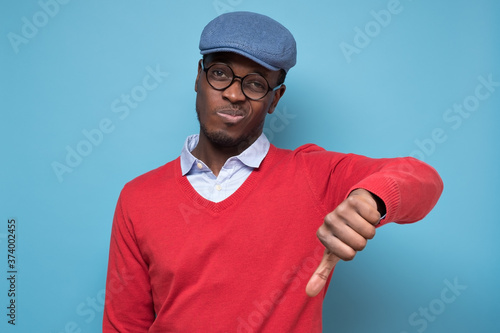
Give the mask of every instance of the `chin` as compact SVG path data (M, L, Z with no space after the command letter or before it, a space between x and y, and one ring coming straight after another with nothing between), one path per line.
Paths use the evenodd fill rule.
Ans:
M244 139L238 137L234 137L230 135L226 132L221 130L208 130L205 126L201 124L200 127L203 134L209 141L218 146L227 147L232 147L238 145L242 141L244 141Z
M242 135L235 137L230 135L224 131L210 131L205 128L201 125L201 130L203 134L213 145L224 148L235 148L238 154L242 152L252 144L251 136L247 135Z

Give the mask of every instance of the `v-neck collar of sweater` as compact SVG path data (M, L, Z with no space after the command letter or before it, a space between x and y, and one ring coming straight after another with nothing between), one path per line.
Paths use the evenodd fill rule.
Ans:
M254 169L245 181L234 193L224 200L217 202L210 201L204 198L193 188L186 176L182 176L180 163L180 158L177 159L175 170L175 176L184 194L190 199L206 209L215 213L221 212L241 200L253 190L255 186L259 181L263 174L272 162L275 157L277 150L275 146L271 144L267 155L262 162L259 168Z

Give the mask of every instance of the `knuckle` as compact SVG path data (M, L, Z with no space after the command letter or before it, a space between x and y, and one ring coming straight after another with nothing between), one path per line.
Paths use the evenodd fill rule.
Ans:
M341 219L337 213L338 212L331 212L324 218L324 222L322 226L325 230L331 230L332 232L337 229L338 229L339 225L339 223Z
M331 212L329 213L325 216L324 221L325 224L329 224L334 220L335 216L335 212Z
M357 241L354 247L354 248L356 251L360 251L364 249L365 248L367 244L367 240L363 238L361 238L361 239Z
M348 249L350 250L346 250L344 254L343 254L341 258L345 261L349 261L353 260L356 254L356 251L353 249Z
M351 206L355 206L357 205L359 200L361 200L357 197L359 196L349 196L346 200L347 203Z
M357 199L355 195L351 195L347 197L346 201L350 203L352 203L356 201Z
M319 240L323 243L325 242L327 237L327 233L323 224L317 231L316 234Z
M349 210L349 206L350 206L349 204L344 202L345 203L341 203L337 208L336 211L337 211L339 215L341 215L345 214L345 212Z
M376 233L376 229L377 228L373 227L372 228L371 227L367 233L367 238L369 239L373 239L375 237Z
M373 207L371 213L370 211L370 216L369 221L372 225L376 225L379 221L381 217L380 213L374 208Z

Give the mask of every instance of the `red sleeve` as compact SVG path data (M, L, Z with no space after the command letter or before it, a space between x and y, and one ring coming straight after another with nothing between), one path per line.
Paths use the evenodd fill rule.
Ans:
M423 219L436 204L443 190L443 183L436 170L427 164L411 157L384 159L374 159L359 155L329 152L314 145L308 145L301 148L311 188L326 211L330 212L355 189L362 188L367 190L381 198L387 208L386 217L381 221L380 226L389 222L404 223L410 223Z
M116 207L112 228L108 267L103 325L103 332L147 332L154 321L154 310L147 264L143 259L135 236L132 222L128 216L125 191L126 187L121 194Z

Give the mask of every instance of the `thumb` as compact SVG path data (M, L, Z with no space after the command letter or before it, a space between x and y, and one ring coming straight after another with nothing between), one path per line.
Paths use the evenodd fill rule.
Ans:
M306 287L306 294L311 297L314 297L319 294L326 284L328 278L333 269L340 259L332 253L329 250L325 249L323 257L318 267L311 277Z

